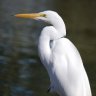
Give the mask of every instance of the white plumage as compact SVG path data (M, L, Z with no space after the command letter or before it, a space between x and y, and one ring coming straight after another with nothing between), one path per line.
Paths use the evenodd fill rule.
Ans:
M32 17L34 19L38 20L38 19L42 20L51 24L53 26L48 26L43 29L40 36L39 41L38 47L39 53L40 58L45 67L48 72L50 79L51 84L50 85L50 92L55 92L61 96L92 96L89 82L88 77L84 68L81 57L77 49L71 41L65 37L66 35L66 30L65 25L62 19L56 12L52 11L43 11L45 12L41 12L34 15L35 14L32 14L28 17ZM26 17L23 13L23 15L18 14L20 15L15 15L18 17ZM40 15L37 15L38 14Z

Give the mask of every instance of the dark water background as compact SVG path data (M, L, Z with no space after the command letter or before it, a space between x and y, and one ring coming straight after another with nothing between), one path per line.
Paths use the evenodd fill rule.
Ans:
M37 49L37 45L38 39L40 32L42 29L46 24L42 22L39 22L31 20L18 19L13 16L14 14L19 13L39 12L40 11L48 10L48 9L57 11L62 17L64 19L67 29L67 36L76 46L79 50L83 59L84 65L88 74L89 77L92 90L93 96L96 96L96 63L96 12L96 1L94 0L37 0L1 0L0 3L0 96L52 96L46 92L49 85L49 78L47 73L40 61L38 56Z

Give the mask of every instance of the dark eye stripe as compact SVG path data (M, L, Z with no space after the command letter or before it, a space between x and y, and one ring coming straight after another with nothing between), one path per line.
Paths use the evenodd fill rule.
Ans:
M46 14L41 14L42 17L46 17Z

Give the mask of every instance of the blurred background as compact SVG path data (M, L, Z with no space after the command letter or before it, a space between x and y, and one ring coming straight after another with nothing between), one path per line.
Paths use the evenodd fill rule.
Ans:
M45 69L41 63L38 56L37 47L38 39L42 28L47 25L45 23L27 19L19 19L14 17L14 14L19 13L25 13L38 12L46 10L53 10L58 12L62 17L65 22L67 31L67 38L68 38L75 44L79 51L82 57L86 71L87 71L90 81L93 96L96 96L96 0L36 0L0 0L0 96L50 96L52 95L47 93L47 87L48 89L50 83L48 75Z

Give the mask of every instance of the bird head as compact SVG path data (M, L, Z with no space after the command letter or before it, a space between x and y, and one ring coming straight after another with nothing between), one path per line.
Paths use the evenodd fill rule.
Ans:
M52 24L52 21L57 21L55 20L61 17L58 15L59 14L53 11L51 11L47 10L49 11L38 12L40 13L35 13L21 14L16 14L15 16L19 18L26 18L38 20L41 20L49 23Z

